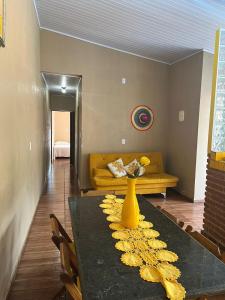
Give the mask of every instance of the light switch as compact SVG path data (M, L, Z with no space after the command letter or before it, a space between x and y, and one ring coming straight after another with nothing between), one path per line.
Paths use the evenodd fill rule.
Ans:
M122 78L122 84L126 84L126 78Z
M126 140L123 138L121 141L124 146L126 144Z
M29 149L31 152L32 146L32 144L30 140L29 145Z
M179 111L179 122L183 122L184 120L184 110L180 110L182 111Z

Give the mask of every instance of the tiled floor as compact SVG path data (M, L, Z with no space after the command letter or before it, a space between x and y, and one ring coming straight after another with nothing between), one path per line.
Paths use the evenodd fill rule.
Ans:
M55 213L71 236L71 230L69 213L67 200L69 195L78 194L78 190L74 182L74 175L69 165L69 160L63 160L57 160L53 166L49 177L47 190L41 198L38 206L21 261L18 268L15 280L12 286L8 300L50 300L61 289L61 284L59 280L60 267L59 258L59 253L56 249L51 241L51 235L49 219L49 213ZM200 230L202 225L203 203L194 204L187 201L187 199L176 194L171 193L165 202L161 197L153 196L147 198L155 205L160 205L177 217L183 220L188 224L192 224L196 229Z

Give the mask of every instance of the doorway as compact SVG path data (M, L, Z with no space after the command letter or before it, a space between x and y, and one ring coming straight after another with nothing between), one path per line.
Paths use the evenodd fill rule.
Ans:
M56 159L63 158L68 159L72 159L71 150L71 141L73 145L74 147L74 137L71 133L71 129L70 128L72 124L70 120L70 112L62 111L52 111L52 157L53 161ZM74 163L70 161L71 165L72 164Z

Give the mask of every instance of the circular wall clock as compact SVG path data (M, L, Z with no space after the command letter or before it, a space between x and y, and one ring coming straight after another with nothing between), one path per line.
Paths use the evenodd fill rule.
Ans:
M135 107L132 112L131 115L131 122L134 128L140 131L145 131L151 128L153 124L154 120L154 115L152 109L145 105L140 105L136 107Z

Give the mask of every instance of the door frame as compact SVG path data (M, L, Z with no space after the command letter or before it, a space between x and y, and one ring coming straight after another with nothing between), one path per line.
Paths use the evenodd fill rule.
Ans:
M70 113L70 164L75 167L75 149L76 145L75 142L76 144L75 129L75 111L71 112Z
M81 172L82 144L82 82L83 78L82 75L73 74L69 74L45 71L41 71L42 77L45 74L52 74L62 76L70 76L79 78L81 80L79 80L77 92L75 96L75 151L74 155L75 159L74 158L75 171L75 175L78 181L79 188L80 186ZM52 114L51 112L51 135L52 137ZM51 150L51 162L53 162L53 154ZM53 150L53 144L52 146L51 144L52 148ZM76 133L76 128L77 128L77 132ZM51 138L51 142L52 144L52 140ZM50 108L49 109L52 113ZM77 123L77 127L76 126Z

